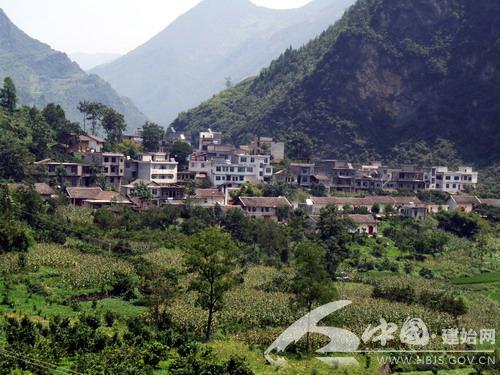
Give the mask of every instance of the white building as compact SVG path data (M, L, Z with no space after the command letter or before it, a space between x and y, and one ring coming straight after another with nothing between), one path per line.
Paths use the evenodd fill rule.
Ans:
M177 172L178 164L176 161L168 159L168 154L162 153L147 153L139 156L138 160L128 160L126 164L126 176L129 181L133 181L138 179L152 181L161 184L173 184L177 183Z
M244 184L247 182L255 184L268 181L272 178L273 170L272 166L270 164L270 155L251 155L239 154L234 156L229 160L213 160L211 172L209 177L213 185L218 186L223 185L227 185L236 187Z
M466 189L475 187L478 181L478 172L474 172L471 167L461 166L455 171L448 170L448 167L440 166L432 167L425 177L426 181L427 181L426 186L429 190L437 190L449 193L456 193L465 191Z

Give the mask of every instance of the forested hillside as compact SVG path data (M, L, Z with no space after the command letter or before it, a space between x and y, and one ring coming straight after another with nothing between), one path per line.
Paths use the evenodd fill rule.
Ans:
M63 107L70 119L74 121L81 120L82 116L77 109L78 103L83 100L100 102L109 106L124 114L129 127L138 127L146 121L146 117L140 112L130 100L119 96L109 84L97 76L86 74L78 65L74 63L63 53L55 51L45 44L28 36L11 22L0 8L0 81L9 76L15 81L20 104L42 107L50 103L58 103Z
M437 139L448 140L464 161L485 165L500 161L500 70L500 3L493 0L474 2L463 0L359 0L342 19L315 40L299 50L287 50L255 79L250 79L220 94L196 108L180 115L173 123L174 128L195 131L204 128L222 130L234 141L242 141L255 133L287 139L295 138L312 139L316 156L351 158L358 160L376 157L389 159L419 145L431 153L438 148Z

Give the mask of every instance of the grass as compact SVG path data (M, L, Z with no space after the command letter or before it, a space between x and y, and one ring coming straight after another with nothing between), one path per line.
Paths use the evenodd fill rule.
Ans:
M487 283L500 282L500 272L493 272L489 273L481 273L483 274L468 277L464 277L458 278L451 280L453 284L457 285L468 284L480 284Z

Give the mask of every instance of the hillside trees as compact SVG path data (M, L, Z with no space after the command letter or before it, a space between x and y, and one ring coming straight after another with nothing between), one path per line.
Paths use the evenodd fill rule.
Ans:
M164 129L157 124L153 122L148 121L143 125L142 130L143 146L145 151L150 152L156 152L158 149L160 143L164 136Z
M16 108L17 100L16 88L13 81L10 77L5 77L3 87L0 91L0 106L10 113L12 114Z

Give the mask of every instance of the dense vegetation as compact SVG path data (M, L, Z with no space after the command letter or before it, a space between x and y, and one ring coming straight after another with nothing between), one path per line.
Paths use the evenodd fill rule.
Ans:
M426 157L434 160L433 151L439 150L438 137L449 142L463 160L485 166L500 160L499 128L500 100L499 94L500 76L496 62L500 59L500 6L497 1L489 0L476 4L465 0L423 1L360 0L352 7L342 19L315 40L299 50L289 49L259 75L225 91L194 109L180 115L173 123L174 128L195 131L205 128L223 130L232 141L245 141L253 134L270 135L287 140L300 136L313 141L317 155L355 160L380 159L393 160L407 147L427 149Z
M41 108L52 102L57 103L66 111L69 119L76 121L82 119L76 107L79 102L85 100L101 102L124 114L128 124L132 127L139 127L146 119L130 100L119 96L109 84L95 75L87 75L78 65L74 63L63 53L52 50L49 46L30 37L16 27L8 18L0 8L0 80L10 75L18 87L18 95L20 103Z
M379 224L379 236L372 238L350 234L353 223L330 207L323 210L317 223L312 224L300 210L282 212L286 224L247 218L241 211L172 206L140 212L129 210L90 210L62 205L60 200L43 201L30 187L12 190L4 186L0 190L0 336L0 367L5 374L17 368L38 374L55 373L55 368L83 373L159 373L188 374L197 373L226 374L275 373L274 367L266 364L262 352L281 331L312 308L338 298L353 300L353 304L335 316L333 324L361 335L368 324L378 323L380 316L400 324L410 316L419 316L438 337L431 342L432 348L442 348L440 336L442 329L455 326L478 330L485 327L499 329L500 299L500 232L496 221L486 221L474 213L441 213L420 222L389 215ZM307 335L286 353L291 365L279 373L310 372L329 373L329 368L304 353L322 343L320 335ZM359 355L360 366L348 371L357 374L376 373L380 367L376 360ZM401 344L395 340L390 342L391 347L401 348ZM407 365L404 370L426 369Z

